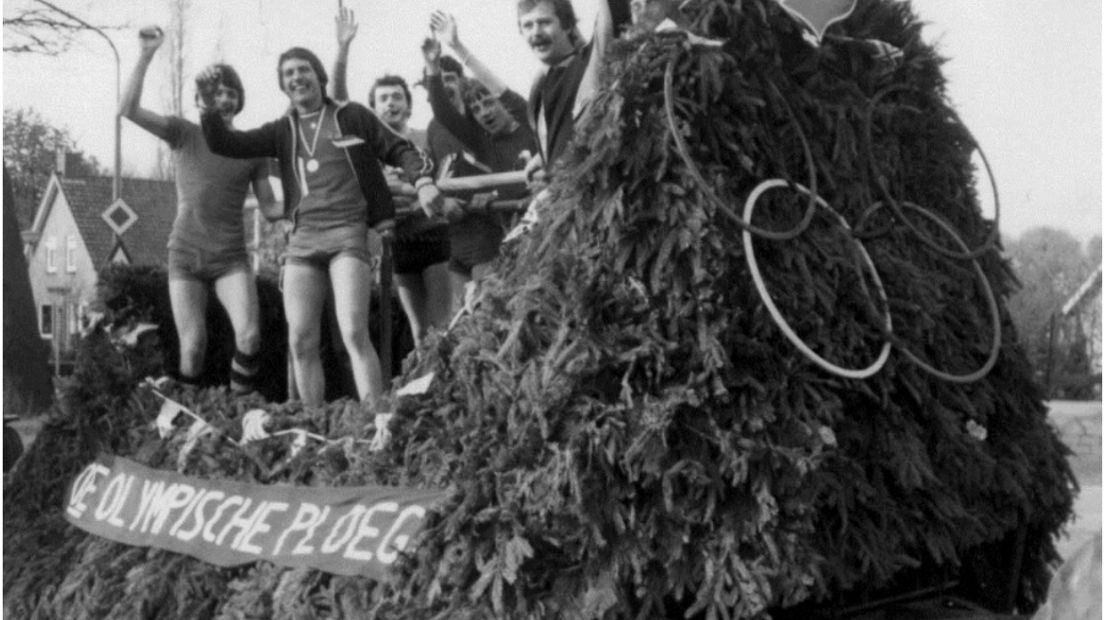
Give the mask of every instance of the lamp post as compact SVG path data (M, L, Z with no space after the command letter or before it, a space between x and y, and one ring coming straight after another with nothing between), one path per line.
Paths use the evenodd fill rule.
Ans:
M115 57L116 79L116 102L114 120L114 166L113 189L113 203L121 197L121 146L120 142L121 128L121 118L118 112L120 101L121 79L120 56L114 43L101 29L93 25L46 0L36 0L40 3L76 22L82 26L97 33L108 43Z

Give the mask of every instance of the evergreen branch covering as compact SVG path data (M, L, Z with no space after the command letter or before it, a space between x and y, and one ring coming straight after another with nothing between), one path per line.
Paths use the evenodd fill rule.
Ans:
M794 349L768 316L751 282L740 237L742 201L761 180L779 178L809 186L860 233L849 235L828 215L817 210L800 236L784 241L756 239L756 251L772 295L796 332L821 355L849 368L869 365L887 336L936 368L966 374L985 363L993 327L971 263L939 254L884 208L864 219L883 187L897 200L918 204L950 223L970 248L983 248L993 236L976 200L972 139L947 102L938 54L920 39L921 26L907 3L867 0L836 31L853 39L878 39L903 50L904 62L891 70L840 38L813 49L774 0L704 0L692 4L695 32L728 41L722 50L692 46L678 33L643 35L616 45L605 83L551 189L552 199L533 232L507 251L474 312L447 334L432 336L408 365L404 381L435 372L430 392L400 401L386 452L308 448L292 458L278 441L236 452L217 436L204 438L182 466L186 474L278 484L340 485L377 484L448 488L449 494L387 584L266 565L226 571L171 554L91 540L61 523L46 484L58 484L61 466L35 456L21 462L18 510L5 503L5 523L27 523L33 513L51 523L52 541L5 527L5 604L49 617L82 617L233 618L709 618L808 617L807 611L955 581L961 593L991 607L1028 612L1041 602L1055 552L1052 539L1070 515L1076 485L1004 306L1014 279L996 249L977 258L998 299L1004 336L996 365L982 380L966 384L942 382L896 353L869 381L828 375ZM180 442L161 443L147 425L155 406L127 388L138 378L108 356L84 380L112 402L75 402L31 451L94 443L154 466L174 467ZM341 401L317 411L269 405L278 427L299 426L330 437L361 437L367 420L356 405ZM754 224L770 230L793 230L811 203L797 191L778 189L762 197ZM247 404L207 390L197 405L223 433L236 437ZM701 180L694 177L669 132L662 77L672 62L672 108ZM880 308L853 248L861 239L885 285L889 305ZM943 231L918 217L911 223L944 247L954 247ZM893 334L882 328L886 311L893 315Z

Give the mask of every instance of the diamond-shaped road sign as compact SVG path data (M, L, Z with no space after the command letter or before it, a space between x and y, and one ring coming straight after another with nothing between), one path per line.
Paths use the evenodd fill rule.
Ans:
M116 234L121 236L131 227L135 224L138 218L137 214L121 199L119 199L108 207L100 216Z

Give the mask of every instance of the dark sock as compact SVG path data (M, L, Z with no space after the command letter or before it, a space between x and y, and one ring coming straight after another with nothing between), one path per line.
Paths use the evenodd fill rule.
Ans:
M186 375L182 373L177 373L176 380L183 386L193 388L198 388L200 385L200 377L191 377Z
M236 350L232 360L230 385L232 393L239 394L246 394L256 390L256 381L260 364L260 353L248 354Z

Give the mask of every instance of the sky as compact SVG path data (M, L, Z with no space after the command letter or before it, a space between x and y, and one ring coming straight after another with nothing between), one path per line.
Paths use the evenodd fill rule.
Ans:
M944 68L952 102L985 151L996 174L1001 201L1001 230L1005 238L1014 238L1031 228L1043 226L1065 229L1083 241L1101 232L1101 1L1025 2L1010 0L912 0L913 9L925 23L924 35L948 61ZM238 68L246 88L246 106L235 125L247 129L280 116L288 105L276 82L275 61L282 50L297 44L314 50L330 68L336 48L333 23L338 0L193 0L188 22L186 75L191 76L210 62L226 61ZM456 15L461 41L524 96L538 66L517 32L513 0L345 0L361 25L351 50L348 80L351 95L362 103L375 76L394 72L414 82L421 73L420 41L428 34L428 15L438 8ZM67 129L81 148L110 168L113 162L116 97L116 63L106 41L89 32L59 57L4 54L2 83L4 107L34 107L49 122ZM121 76L124 86L138 55L137 28L149 24L169 25L169 12L165 0L51 0L56 4L94 24L120 26L107 32L121 55ZM121 137L124 176L146 176L155 169L158 141L124 119ZM162 49L147 78L143 106L158 112L168 109L167 50ZM424 126L430 117L424 91L415 90L413 126ZM582 24L590 25L597 0L574 0ZM985 178L981 179L983 209L991 218L994 204ZM4 15L35 3L31 0L3 0ZM194 109L187 105L186 117L197 119ZM185 98L194 92L189 78Z

